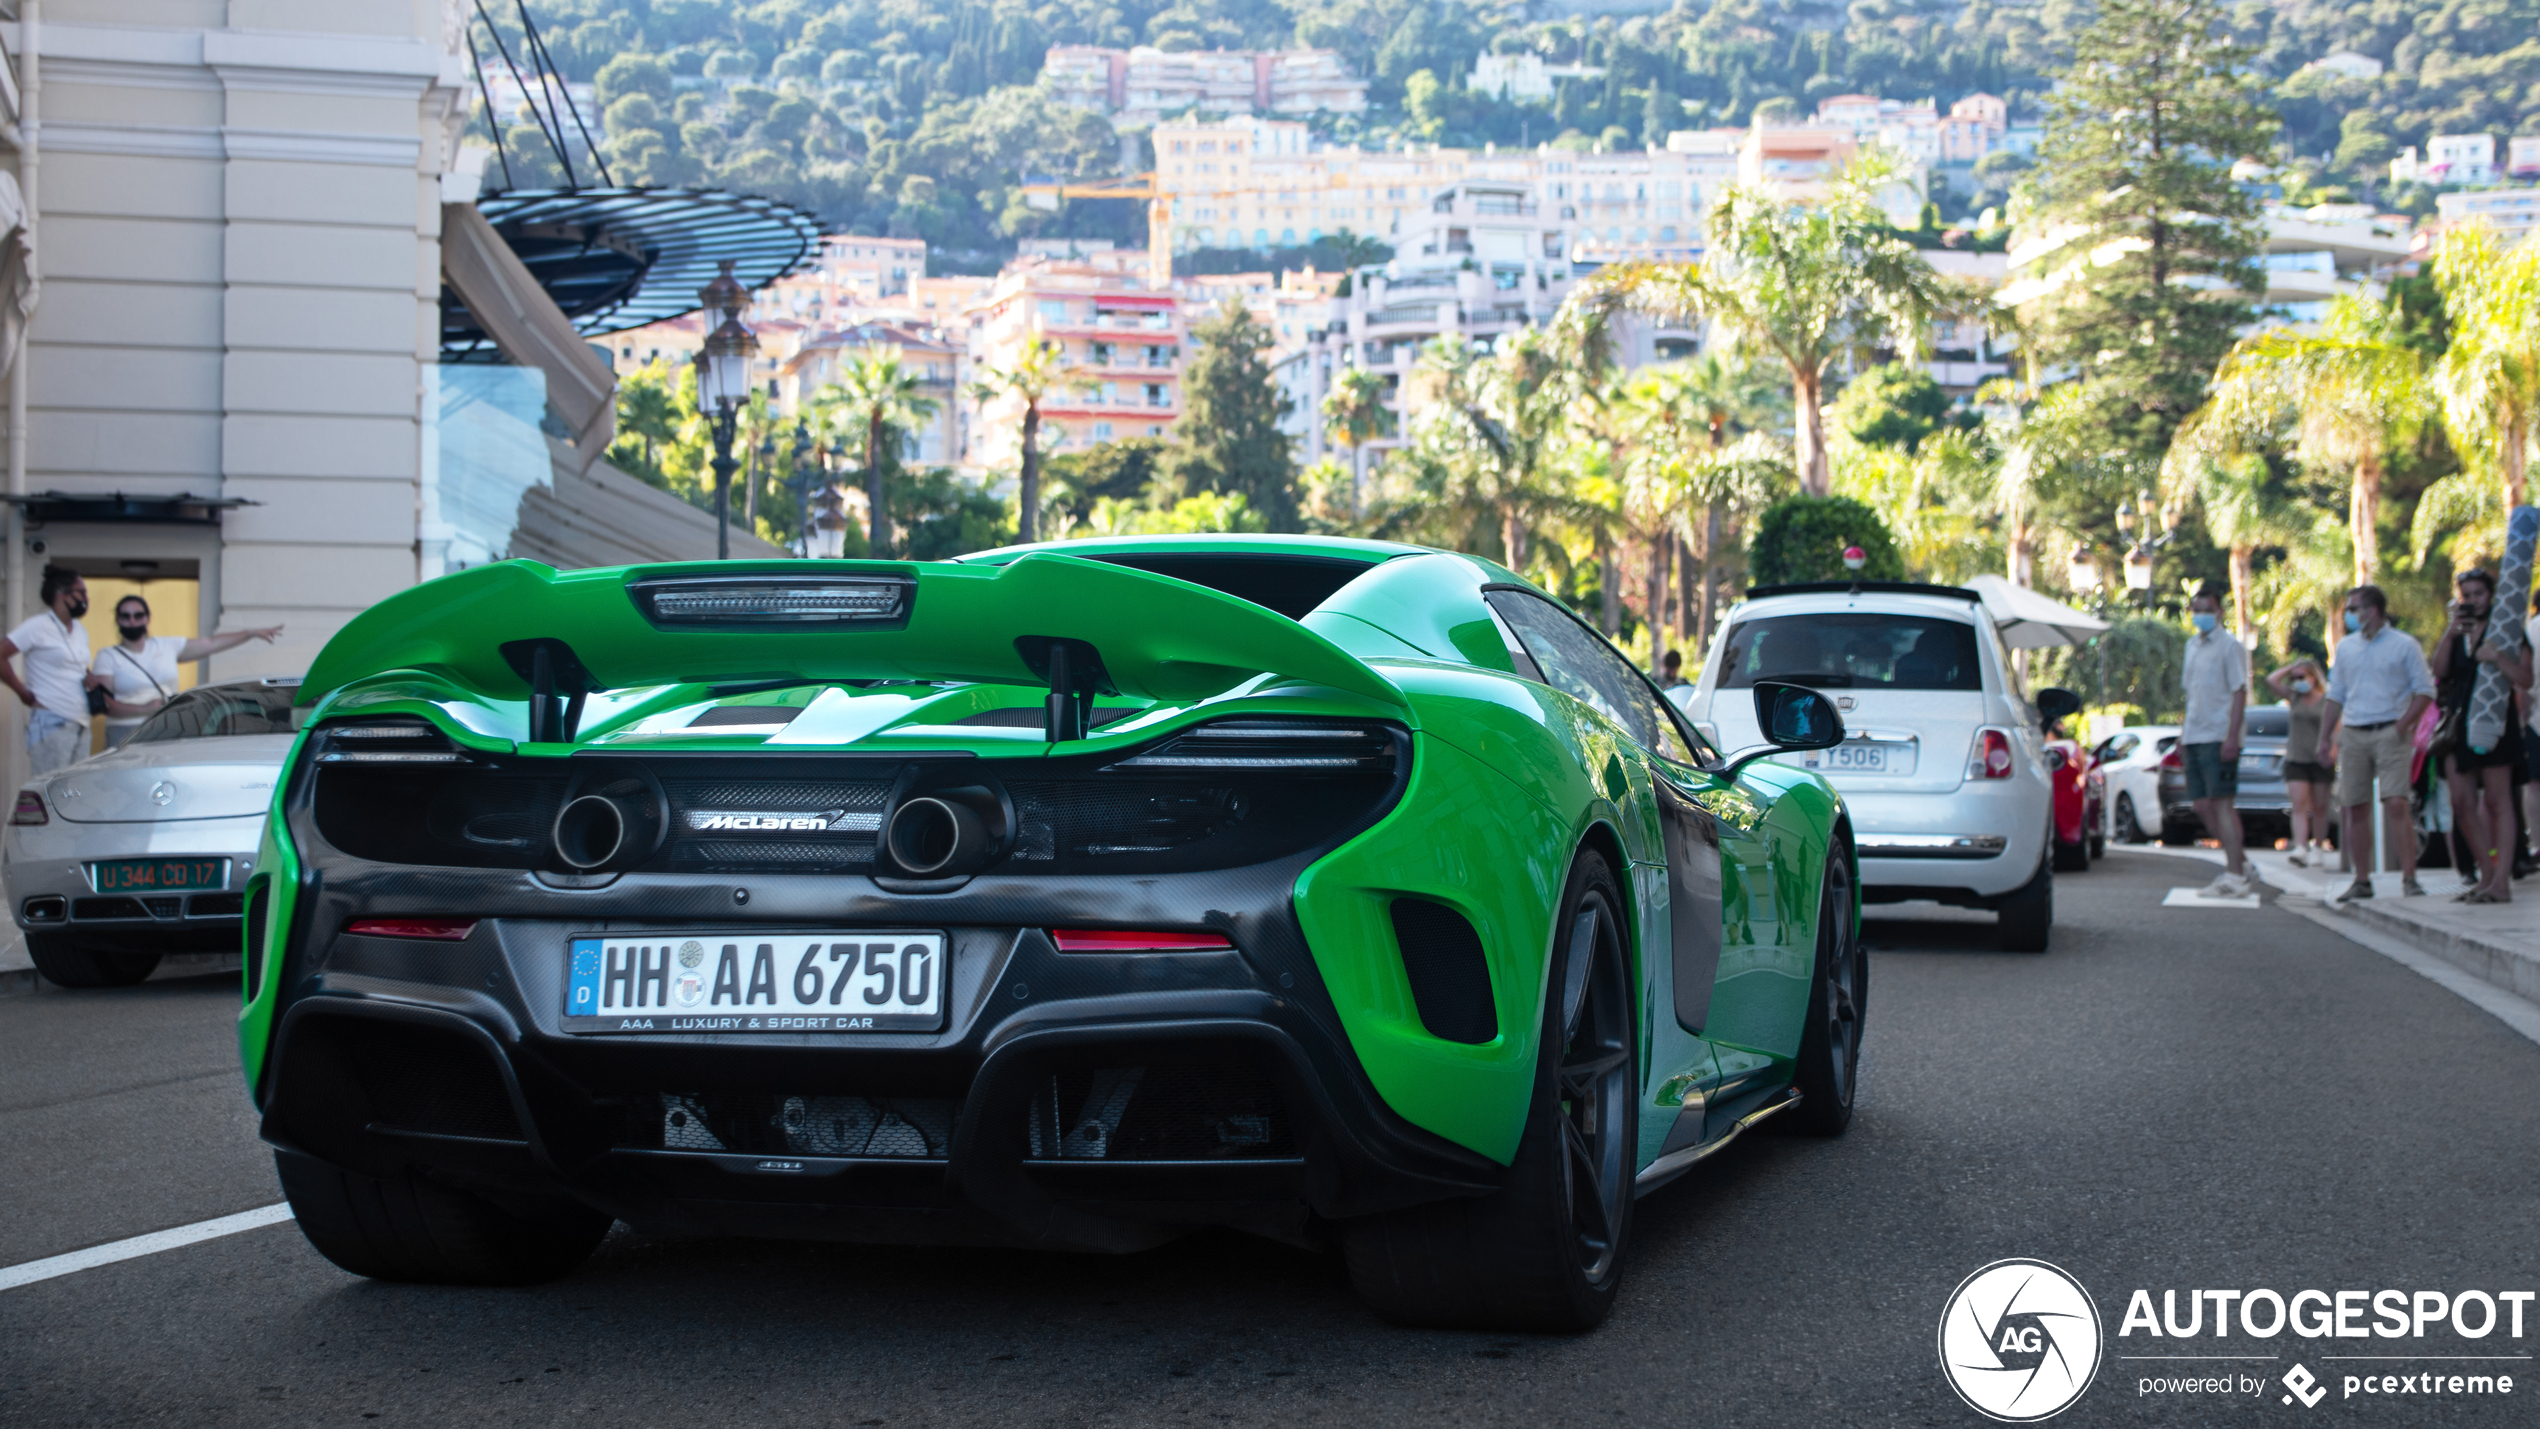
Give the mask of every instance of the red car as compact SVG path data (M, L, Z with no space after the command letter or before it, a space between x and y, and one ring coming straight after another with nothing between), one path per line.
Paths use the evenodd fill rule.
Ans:
M2059 728L2046 743L2045 762L2054 794L2055 836L2053 855L2055 869L2060 872L2088 871L2091 861L2104 855L2104 825L2102 815L2105 778L2083 746L2062 734Z

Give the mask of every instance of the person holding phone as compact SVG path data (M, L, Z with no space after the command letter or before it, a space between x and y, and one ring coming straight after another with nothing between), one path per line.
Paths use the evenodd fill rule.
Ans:
M119 641L96 654L89 681L106 691L105 745L110 749L128 741L147 716L158 711L178 690L178 666L234 648L252 638L272 642L284 627L278 626L232 632L203 638L155 637L148 633L151 611L146 599L137 594L124 596L116 603L115 616Z
M2319 753L2322 711L2326 701L2327 678L2315 660L2301 656L2265 676L2267 684L2286 704L2289 726L2283 773L2290 803L2291 864L2306 867L2316 858L2324 867L2330 861L2328 831L2334 768L2314 757Z
M2523 758L2520 721L2508 718L2499 744L2483 753L2471 747L2467 731L2469 704L2480 666L2496 664L2512 687L2519 690L2529 679L2528 657L2520 652L2508 655L2487 640L2494 589L2492 575L2472 568L2456 576L2457 599L2448 607L2449 623L2429 662L2444 717L2437 743L2449 745L2443 762L2455 823L2474 861L2455 902L2498 903L2511 901L2511 852L2517 838L2512 800L2512 774Z

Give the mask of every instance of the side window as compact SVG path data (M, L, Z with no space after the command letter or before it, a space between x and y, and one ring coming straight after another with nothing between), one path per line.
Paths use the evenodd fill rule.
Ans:
M1524 646L1543 682L1574 697L1612 719L1645 748L1664 758L1688 765L1699 763L1693 747L1653 686L1606 642L1566 612L1539 597L1520 591L1487 591L1485 599Z
M2005 691L2015 698L2025 700L2026 694L2013 653L2002 639L1998 628L1987 621L1984 627L1990 640L2000 669Z

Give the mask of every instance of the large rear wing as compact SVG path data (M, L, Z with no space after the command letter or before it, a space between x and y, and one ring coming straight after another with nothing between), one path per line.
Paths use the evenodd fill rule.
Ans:
M1082 738L1094 696L1103 692L1181 704L1215 695L1265 673L1348 693L1408 716L1403 694L1364 663L1295 621L1255 604L1171 577L1040 551L1000 567L926 562L720 562L561 571L524 559L493 564L439 579L390 597L351 621L320 653L297 695L311 705L348 683L399 669L437 673L489 696L530 699L533 739L570 739L585 693L679 683L812 682L853 679L945 679L1047 687L1051 738Z

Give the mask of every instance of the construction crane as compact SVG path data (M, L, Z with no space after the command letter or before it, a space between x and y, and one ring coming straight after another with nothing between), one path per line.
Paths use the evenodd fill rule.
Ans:
M1044 211L1056 212L1067 198L1144 199L1148 204L1149 236L1148 240L1149 286L1159 291L1169 290L1172 278L1172 196L1157 187L1157 175L1151 171L1129 176L1072 183L1027 184L1021 187L1027 206Z

